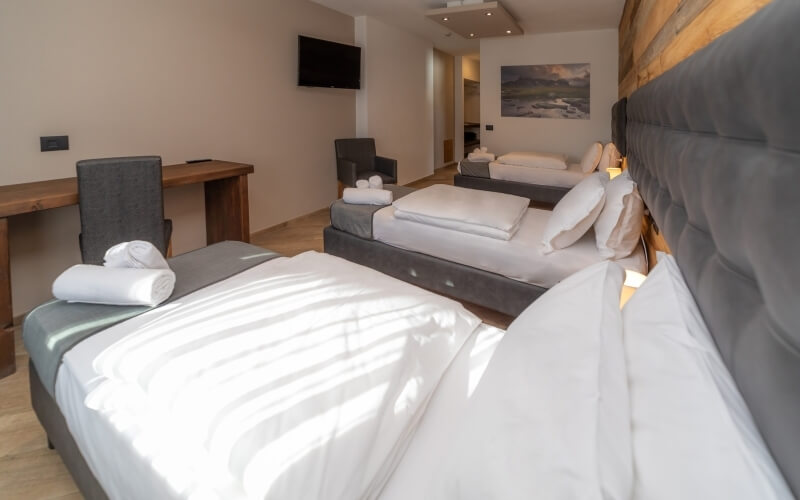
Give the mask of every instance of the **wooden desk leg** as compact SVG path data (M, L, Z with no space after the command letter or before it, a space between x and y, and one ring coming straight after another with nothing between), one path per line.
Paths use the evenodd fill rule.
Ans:
M250 242L249 227L249 212L247 175L204 182L207 240L207 244L228 240L236 240L246 242Z
M0 218L0 379L16 372L15 357L15 343L13 325L13 315L11 289L8 218Z

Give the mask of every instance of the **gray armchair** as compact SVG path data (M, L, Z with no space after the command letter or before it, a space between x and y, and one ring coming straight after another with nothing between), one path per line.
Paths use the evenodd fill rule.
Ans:
M133 157L85 160L77 162L78 193L81 230L79 240L83 263L89 264L102 264L106 250L117 243L133 240L149 241L166 257L172 230L172 221L164 219L161 158L157 156Z
M354 139L336 139L335 144L337 163L337 178L346 186L355 186L357 180L366 179L375 175L380 176L384 184L397 184L397 161L393 159L377 156L374 138L356 138Z

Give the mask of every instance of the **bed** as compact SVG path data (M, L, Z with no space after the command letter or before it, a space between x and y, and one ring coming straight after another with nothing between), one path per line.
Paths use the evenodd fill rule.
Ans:
M384 207L351 205L338 200L331 205L331 226L324 230L324 247L326 252L367 266L422 287L499 311L510 316L517 316L536 298L570 274L605 259L597 249L594 230L588 230L575 244L547 254L542 245L543 236L553 212L536 208L527 208L527 199L515 197L519 202L508 210L524 210L516 231L510 238L502 239L398 217L397 207L413 196L419 196L424 193L406 188L392 188L395 192L395 204ZM420 204L450 221L467 214L467 219L479 220L489 214L502 214L499 204L512 197L508 195L449 186L435 185L424 189L438 192L428 195L429 202ZM625 269L645 275L649 269L644 245L639 244L618 261Z
M588 175L581 169L580 164L568 164L566 169L532 168L494 161L487 163L462 162L459 168L459 172L454 178L454 185L462 187L511 194L528 198L535 203L555 204L573 187ZM626 152L625 131L625 109L628 98L622 98L612 106L612 142L616 147L620 155L624 157Z
M354 480L365 498L524 498L534 491L500 479L541 477L541 488L582 482L597 487L598 479L555 474L543 477L513 466L528 464L532 457L499 452L506 446L530 446L503 425L483 425L530 408L524 396L507 397L517 388L543 387L549 376L522 383L524 374L559 369L538 347L567 340L561 321L599 314L608 321L614 309L590 300L592 276L584 269L537 302L505 333L478 323L451 301L331 256L309 254L296 261L261 255L263 262L156 309L110 326L68 350L56 381L43 380L35 368L31 370L32 406L86 498L106 498L109 490L138 478L132 493L163 498L187 480L186 464L195 464L203 477L214 477L220 464L195 458L190 444L170 460L142 460L167 434L127 444L121 441L131 429L157 420L127 419L137 411L136 391L105 391L104 370L120 370L119 379L133 384L152 383L154 398L169 402L171 392L187 373L226 378L215 364L185 364L192 355L178 341L194 328L212 337L219 325L233 319L240 335L247 336L249 323L304 335L303 325L320 324L338 328L342 320L357 341L360 334L389 335L382 314L404 315L396 300L407 300L411 357L436 372L427 376L407 366L392 386L396 396L383 414L391 417L369 450L385 450L380 456L353 454L349 459L361 473L349 478L333 474L335 481L307 496L331 498ZM800 38L794 28L800 19L800 4L777 0L748 21L633 94L628 102L628 164L657 223L674 253L675 268L664 268L680 277L686 288L683 300L690 301L707 328L708 342L686 352L713 361L739 411L708 422L720 428L742 417L754 426L747 442L766 454L773 468L759 472L774 494L751 498L790 498L800 490L800 433L796 432L800 403L800 319L796 306L800 297L800 267L796 266L798 196L800 155L795 134L800 116L794 97L800 82L800 73L783 62L800 57ZM667 477L666 489L699 487L715 493L747 480L711 460L684 471L708 484L690 484ZM638 461L632 497L620 485L630 480L614 475L622 455L597 463L602 477L611 478L603 498L658 498L659 490L647 490ZM206 394L190 384L185 397L175 401L187 429L174 428L179 438L210 418L204 406L227 394ZM530 329L544 328L540 311L565 307L563 291L572 285L583 314L551 314L553 335L525 336ZM288 452L280 462L261 461L257 473L247 476L254 489L293 463L296 443L280 441ZM263 359L235 357L230 369L256 368L256 377L275 368ZM337 463L321 461L321 467L291 477L301 486L312 485ZM199 352L225 360L224 344L194 343ZM582 361L587 353L561 347L564 361L598 371ZM262 438L257 432L233 451L233 463L254 451L247 445ZM581 404L604 402L619 409L628 399L597 398L591 391ZM565 431L547 435L579 446L585 435ZM543 413L573 425L585 412ZM573 466L571 453L544 456L560 467ZM637 317L622 310L626 343L630 321L652 319L655 312ZM170 481L139 471L154 467L173 472ZM329 303L320 289L329 285L345 299ZM706 435L690 439L686 459L692 459ZM612 263L592 266L594 275L614 274ZM649 363L629 363L628 370L654 374ZM540 427L520 419L513 431L527 433ZM71 415L85 410L91 403L98 413L82 420ZM515 348L535 339L537 349L515 355ZM246 307L262 293L267 311ZM305 299L322 302L320 310L296 300L304 289ZM249 248L238 259L259 258L259 249ZM309 369L305 373L329 382L327 373ZM364 450L356 441L343 440L347 450ZM356 405L348 415L358 418L368 406ZM240 428L220 420L218 427L231 433ZM225 296L225 312L208 307ZM616 429L618 419L605 420L601 429ZM103 457L109 457L106 471L97 471ZM652 275L632 299L649 289ZM260 345L267 358L281 355ZM636 418L636 398L631 398L631 418ZM546 388L564 396L567 387ZM365 300L373 314L356 307ZM633 439L635 459L642 443ZM666 317L664 321L685 319L679 314ZM670 498L710 498L681 494ZM392 349L375 337L376 347ZM671 345L687 347L687 338ZM225 407L238 416L241 407ZM699 420L696 411L685 423ZM506 486L518 493L504 496ZM54 381L57 397L47 388ZM607 373L617 384L619 373ZM293 328L282 328L297 317Z

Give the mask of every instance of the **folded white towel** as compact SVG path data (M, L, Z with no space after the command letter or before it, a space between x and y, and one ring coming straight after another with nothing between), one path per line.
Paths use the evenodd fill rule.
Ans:
M480 152L484 153L488 153L488 147L484 146L481 146L480 148Z
M367 189L345 188L343 192L343 202L351 204L374 205L388 205L392 203L393 199L393 194L391 191L380 189Z
M383 189L383 182L381 177L376 175L373 176L371 176L368 180L370 188L375 189Z
M169 298L173 291L175 283L175 273L168 269L153 269L119 268L79 264L71 267L62 273L54 282L52 288L53 295L58 299L76 302L117 305L138 305L155 306Z
M361 189L366 189L370 187L369 181L361 179L356 181L356 188Z
M495 161L495 155L491 153L487 153L478 151L479 152L473 152L468 154L468 160L473 161Z
M169 265L158 249L150 242L139 240L120 243L109 248L104 257L104 265L108 267L121 268L169 269Z

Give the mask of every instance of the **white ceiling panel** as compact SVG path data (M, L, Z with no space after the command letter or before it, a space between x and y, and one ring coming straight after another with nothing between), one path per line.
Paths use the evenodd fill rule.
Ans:
M516 20L526 34L607 29L617 29L625 0L500 0L503 5ZM432 41L436 48L457 55L479 52L479 41L475 39L465 39L424 16L428 10L446 7L446 0L311 0L317 3L352 16L369 16Z

